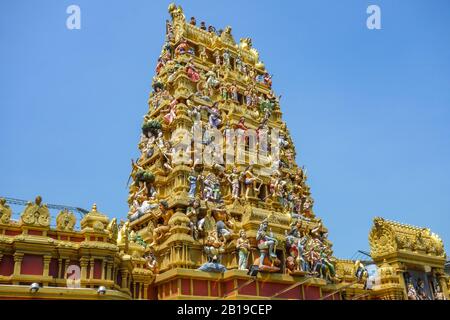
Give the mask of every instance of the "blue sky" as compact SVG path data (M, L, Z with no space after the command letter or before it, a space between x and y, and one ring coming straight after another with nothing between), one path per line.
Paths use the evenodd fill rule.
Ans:
M180 1L188 18L192 15L219 28L231 25L236 39L249 36L269 71L274 74L274 90L282 95L281 106L298 152L297 161L308 168L309 181L315 200L315 211L328 225L336 256L351 257L357 249L368 249L368 235L373 217L379 216L421 226L428 226L442 237L448 250L450 240L450 1L387 1L375 0L317 1L248 1ZM169 1L53 1L1 1L0 6L0 149L0 195L30 200L40 193L46 202L71 205L89 208L95 201L101 211L111 216L126 217L127 182L131 159L138 155L137 144L155 65L164 39L164 28ZM67 30L66 25L66 7L75 3L81 7L81 30ZM368 30L366 9L371 3L381 7L381 30Z

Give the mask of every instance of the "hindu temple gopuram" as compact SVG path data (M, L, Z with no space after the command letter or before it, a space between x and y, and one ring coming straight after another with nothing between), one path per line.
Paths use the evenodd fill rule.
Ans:
M75 213L65 209L60 211L53 227L48 207L39 196L25 206L18 220L13 220L7 199L0 199L0 299L7 299L263 299L332 300L364 299L425 300L449 299L450 276L445 273L446 256L442 240L429 229L412 226L375 217L369 235L370 253L367 260L343 260L334 256L332 244L328 239L328 230L314 208L314 200L307 182L306 170L295 162L296 151L288 129L282 118L280 99L272 89L272 80L250 38L234 39L231 26L218 30L194 18L186 19L181 7L172 4L168 7L171 20L166 21L165 41L158 59L139 143L140 157L132 162L129 185L128 218L124 222L104 215L96 205L81 218L78 229ZM371 277L367 267L369 262L377 268Z

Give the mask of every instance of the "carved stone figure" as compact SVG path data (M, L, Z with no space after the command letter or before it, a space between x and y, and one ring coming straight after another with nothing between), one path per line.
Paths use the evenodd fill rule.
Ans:
M72 231L74 228L76 222L76 218L73 212L69 211L66 209L62 210L62 212L61 210L56 219L56 227L58 230L65 231Z
M228 174L227 177L228 180L231 186L231 195L232 199L239 199L240 193L240 183L241 175L240 175L238 170L236 166L232 169L232 173Z
M209 232L204 249L207 258L207 262L202 265L198 270L209 272L217 272L221 273L226 271L226 267L220 263L221 255L224 251L224 247L222 242L220 241L216 230Z
M198 218L200 207L200 203L198 199L191 199L189 205L186 210L186 215L189 219L190 221L189 226L191 230L191 235L196 241L199 237L198 226Z
M236 244L236 248L238 251L238 255L239 259L238 264L238 269L243 270L247 270L249 252L250 248L250 244L246 234L245 230L241 229L239 233L239 240L238 238Z
M223 63L225 67L229 69L230 67L231 69L231 56L229 51L227 50L225 50L223 54Z
M4 224L8 224L10 222L11 214L12 216L12 211L10 207L6 203L6 199L2 198L0 198L0 223Z
M27 225L39 226L48 227L50 224L50 213L46 205L42 203L42 199L40 196L36 196L35 203L28 202L27 206L21 216L21 222Z
M279 269L277 266L273 266L273 261L278 260L276 253L276 247L278 243L278 239L274 238L272 234L268 232L268 220L264 219L261 223L257 232L256 236L257 246L260 252L259 263L259 267L261 270L265 269L269 271L278 271ZM263 268L264 265L270 268Z
M198 177L198 174L194 171L196 170L192 170L189 176L188 175L189 189L188 194L190 198L194 198L196 193Z

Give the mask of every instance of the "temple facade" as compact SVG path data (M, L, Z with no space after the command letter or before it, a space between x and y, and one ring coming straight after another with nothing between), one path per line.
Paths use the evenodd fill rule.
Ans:
M314 210L314 200L307 182L307 170L297 164L295 147L282 116L279 98L272 89L272 79L250 38L234 39L231 26L219 31L193 18L187 20L181 7L171 3L168 10L172 20L166 20L165 41L158 59L139 144L140 157L131 163L128 219L119 223L98 212L95 205L80 221L80 230L75 230L76 217L66 209L57 214L56 228L50 228L50 213L40 197L26 206L19 221L10 220L11 210L4 199L0 204L0 298L81 299L296 299L300 300L387 299L448 299L449 276L444 273L446 256L441 239L429 230L376 218L369 236L374 273L370 274L367 261L340 259L334 256L327 228Z

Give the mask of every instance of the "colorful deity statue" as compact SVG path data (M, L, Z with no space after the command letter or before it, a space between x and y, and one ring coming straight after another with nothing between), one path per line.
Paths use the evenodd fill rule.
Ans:
M186 210L186 215L189 219L190 221L189 226L191 230L191 236L196 240L197 240L199 236L198 227L198 217L200 209L200 201L197 199L191 199L189 203L189 205Z
M333 282L335 279L335 269L334 265L331 260L331 252L327 248L321 247L320 250L319 255L320 257L315 269L317 271L318 271L320 277L328 281Z
M243 71L243 63L241 54L239 53L235 60L236 70L242 73Z
M157 227L153 230L153 242L150 246L160 243L163 239L168 237L171 233L170 232L170 227L168 226L168 222L170 218L171 218L173 214L173 210L169 209L169 206L167 202L167 201L162 200L164 201L160 201L159 206L160 212L158 216L156 216L156 223Z
M252 92L249 90L245 90L244 92L245 104L247 108L251 108L252 106Z
M262 267L265 263L265 259L267 258L271 261L277 258L276 252L276 247L278 243L278 239L274 238L272 234L268 234L268 220L264 219L261 223L257 232L256 236L257 246L260 252L259 263L259 267Z
M420 300L416 290L414 286L410 281L407 286L407 292L408 300Z
M169 105L168 109L163 110L160 112L167 112L166 115L164 115L163 119L165 123L169 125L175 120L176 116L178 100L173 98Z
M226 49L223 53L223 63L225 67L229 69L230 67L231 69L231 57L230 52Z
M204 179L203 182L204 186L203 195L203 199L205 200L209 200L215 202L219 202L221 199L220 187L220 183L218 179L213 173L209 173Z
M184 38L180 43L175 49L175 54L176 56L181 55L188 53L189 48L189 44L188 43Z
M186 64L186 73L189 79L193 82L198 82L200 79L200 75L196 68L194 64L191 61Z
M272 76L268 73L266 72L263 76L263 83L270 88L272 85Z
M239 199L240 191L240 185L241 175L239 172L237 167L234 167L231 173L227 175L227 179L229 182L231 186L231 196L233 200Z
M205 47L203 45L200 50L199 56L202 61L205 62L208 60L208 55Z
M189 176L188 175L189 189L188 194L190 198L194 198L196 193L198 177L198 174L194 171L196 170L192 170Z
M208 234L210 232L214 230L216 230L216 222L213 216L212 215L212 211L209 209L208 209L205 216L198 221L198 230L204 234Z
M354 267L355 269L355 275L358 281L361 282L365 282L365 278L366 280L368 276L368 272L367 269L363 263L359 260L358 259L355 263Z
M165 62L162 57L159 57L157 63L157 65L155 69L156 74L159 74L162 68L164 67L165 63Z
M209 124L210 124L212 128L216 128L221 125L222 121L220 113L218 109L215 104L209 111L210 114L208 118Z
M239 101L238 91L238 87L237 87L236 83L233 83L229 88L231 99L235 101Z
M238 251L238 258L239 256L238 265L238 269L241 270L247 270L248 261L250 246L250 244L246 234L245 230L241 229L239 233L239 237L236 242L236 248Z
M288 270L292 272L299 271L306 271L308 268L304 255L305 255L305 246L308 240L308 238L301 232L302 220L297 220L291 225L291 229L286 235L286 248L290 258L286 263L287 267L289 266Z
M420 278L418 278L417 281L417 294L419 298L419 300L429 300L429 298L427 294L425 289L425 285L422 279Z
M224 243L229 240L232 234L232 233L229 229L224 220L218 220L216 223L217 234L219 238L223 239L223 241Z
M228 101L229 97L229 87L226 83L222 83L219 89L221 96L222 101Z
M215 51L213 55L215 59L216 66L220 66L221 64L221 56L219 51Z
M158 263L155 255L153 254L155 253L150 252L149 254L145 256L145 258L147 261L147 266L155 275L158 271Z
M307 217L313 217L312 209L313 201L310 197L305 197L302 201L302 214Z
M256 176L253 172L253 165L249 165L243 172L242 175L244 178L244 184L246 188L245 194L245 198L248 199L250 190L252 190L255 194L259 192L262 185L262 182L260 178ZM256 186L257 182L261 182L260 183L259 187Z
M205 246L204 247L204 251L207 258L207 262L197 269L202 271L211 272L217 272L222 273L226 271L226 267L220 263L222 253L225 251L223 243L220 241L216 231L214 230L209 233L207 237Z
M148 200L144 197L137 197L133 202L130 212L129 219L130 221L134 221L138 219L147 213L156 208L160 205L159 204L156 198L152 197L151 196Z
M210 96L214 95L213 94L213 90L219 87L220 81L219 81L215 72L211 70L210 70L205 74L206 80L206 87L208 91Z

